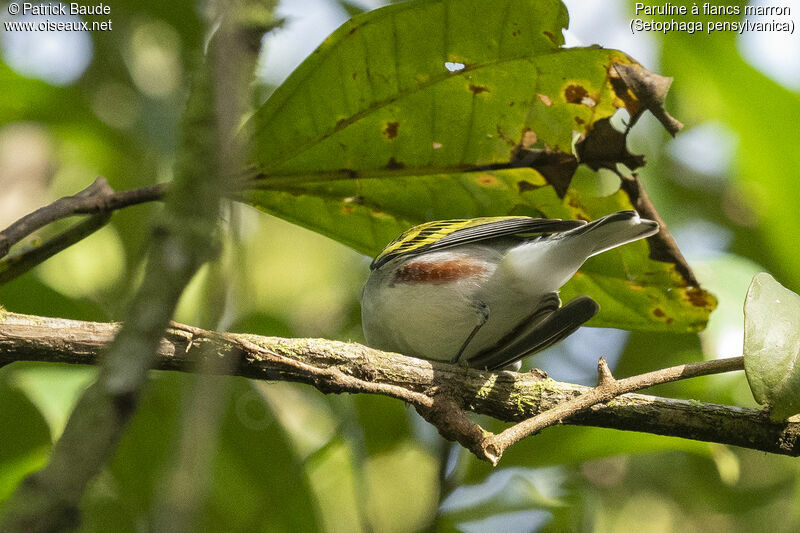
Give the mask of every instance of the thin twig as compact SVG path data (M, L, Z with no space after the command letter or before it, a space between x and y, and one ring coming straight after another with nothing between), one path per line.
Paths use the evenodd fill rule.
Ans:
M103 177L98 177L91 185L74 195L61 198L21 218L0 233L0 284L3 284L23 274L54 255L92 234L107 224L114 210L140 203L161 199L167 186L163 184L119 193L115 192ZM6 257L12 246L36 231L54 222L75 215L90 215L88 218L44 242L16 256Z
M43 244L33 248L17 256L0 259L0 285L12 280L30 270L47 259L87 237L106 225L110 219L111 212L94 215L59 234L49 239Z
M597 404L607 402L619 396L656 385L699 376L735 371L744 369L744 358L740 356L731 358L699 362L675 366L619 380L614 379L605 360L601 358L598 363L598 386L579 396L556 406L486 439L483 444L487 456L495 465L507 448L526 437L533 435L547 427L561 423L566 419Z
M129 191L115 192L103 177L98 177L91 185L74 195L63 197L22 217L0 233L0 258L5 257L12 246L34 232L55 221L76 215L106 213L125 207L151 201L163 199L167 185L161 184Z

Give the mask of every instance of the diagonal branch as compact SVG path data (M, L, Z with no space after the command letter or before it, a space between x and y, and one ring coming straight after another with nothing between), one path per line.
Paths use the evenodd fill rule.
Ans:
M18 220L0 233L0 284L5 283L23 274L42 262L93 233L107 224L114 210L141 203L162 199L168 186L164 184L123 192L115 192L103 177L98 177L91 185L74 195L61 198L28 214ZM75 215L90 215L88 218L46 241L42 244L13 257L7 257L11 247L38 230L54 222Z
M54 255L85 238L106 225L110 219L110 213L101 213L92 216L48 240L41 245L33 248L17 256L6 258L0 260L0 284L3 284L23 274Z
M598 386L576 397L517 424L496 435L486 438L482 444L487 456L499 459L505 450L522 439L535 434L550 426L562 423L566 419L598 404L607 402L621 395L657 385L689 378L744 369L744 359L740 356L736 357L675 366L619 380L614 379L605 360L601 358L598 363Z
M215 237L221 197L227 174L220 166L219 147L230 140L230 131L223 132L218 128L214 81L216 70L207 64L194 72L192 87L182 121L180 149L175 168L176 177L159 218L152 231L144 277L129 305L125 323L107 346L102 367L95 382L83 392L44 468L29 475L6 502L0 530L38 532L74 529L80 521L79 505L84 491L112 455L137 406L140 392L156 359L160 340L184 288L199 268L214 255L217 249ZM86 208L83 197L97 194L99 201L89 205L89 209L104 210L102 200L108 191L103 180L98 180L89 190L56 204L55 209L37 211L17 225L12 238L64 214Z
M372 393L396 398L415 406L445 437L459 442L481 458L491 460L490 456L479 452L492 435L466 417L465 411L489 415L500 420L518 422L548 411L591 392L594 388L554 381L540 371L519 374L511 372L490 373L378 351L357 344L315 339L287 339L252 335L219 333L173 323L158 347L157 369L190 372L206 357L236 358L231 374L256 379L300 382L313 386L325 393ZM570 412L557 422L646 432L733 445L790 456L800 456L800 422L773 422L761 410L633 394L625 394L610 402L604 396L592 408ZM114 337L120 325L38 317L7 313L0 321L0 363L20 360L86 364L94 364L106 344ZM677 378L739 368L738 358L721 362L712 362L665 369L661 374ZM617 384L614 393L655 383L651 374L606 383Z
M61 198L22 217L0 233L0 259L8 254L11 247L29 235L55 221L76 215L106 213L132 205L162 199L167 186L162 184L124 192L115 192L103 177L98 177L91 185L74 195Z

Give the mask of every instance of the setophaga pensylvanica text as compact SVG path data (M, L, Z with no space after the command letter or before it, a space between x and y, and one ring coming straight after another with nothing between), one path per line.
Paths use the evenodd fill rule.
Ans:
M409 229L384 248L371 264L371 273L362 293L362 322L367 345L380 349L435 360L467 363L470 367L495 369L511 365L564 339L598 312L599 305L587 295L574 298L562 307L558 292L589 257L610 249L658 233L658 222L640 218L636 211L621 211L593 221L541 219L518 216L492 217L429 222Z

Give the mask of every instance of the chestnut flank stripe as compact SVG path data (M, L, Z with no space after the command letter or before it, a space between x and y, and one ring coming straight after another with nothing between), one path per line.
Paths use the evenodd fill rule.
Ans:
M441 262L435 262L421 259L406 264L395 272L394 283L442 283L455 281L484 273L486 269L482 262L473 261L462 259L453 259Z

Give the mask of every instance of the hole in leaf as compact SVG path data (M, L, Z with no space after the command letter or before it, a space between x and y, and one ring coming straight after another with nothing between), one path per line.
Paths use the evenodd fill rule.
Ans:
M465 64L457 62L445 62L444 65L447 70L451 72L456 72L464 69L466 66Z
M538 137L536 133L530 129L526 129L523 135L522 142L522 148L529 148L533 145L538 141Z

